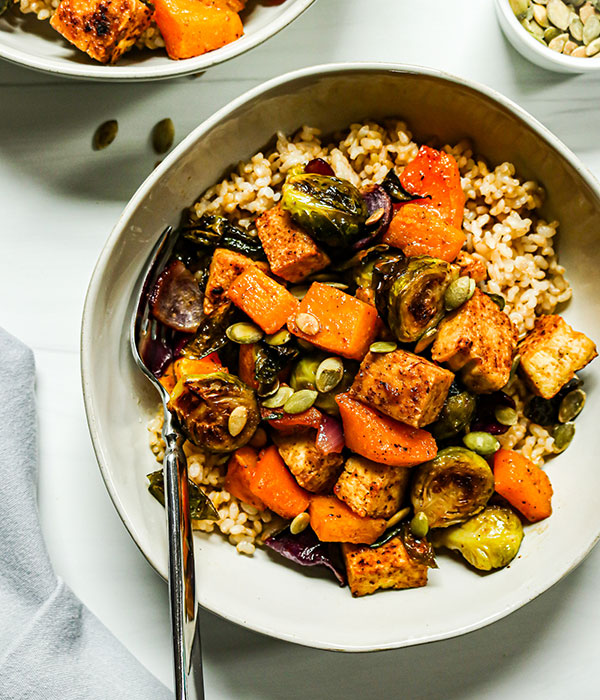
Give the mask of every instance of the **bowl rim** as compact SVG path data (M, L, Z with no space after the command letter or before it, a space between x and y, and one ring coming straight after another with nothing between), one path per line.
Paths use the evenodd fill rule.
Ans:
M104 483L120 518L134 541L148 562L165 581L168 573L155 559L142 550L133 523L128 521L121 499L111 477L96 423L97 419L90 386L92 336L91 323L95 301L102 286L102 280L109 259L132 214L144 199L147 193L183 153L236 109L278 87L308 78L315 80L337 73L346 77L355 73L367 72L391 74L398 73L441 79L456 86L476 91L505 108L527 124L543 142L558 152L576 171L600 201L600 183L579 158L540 122L513 101L493 89L479 83L432 68L415 65L386 62L338 62L307 67L286 73L262 83L237 97L198 125L163 161L143 182L125 207L101 250L91 276L83 307L80 343L81 378L86 417L95 454ZM376 644L339 646L319 639L308 641L298 638L295 634L273 629L267 625L253 624L242 618L222 610L207 609L227 620L254 631L287 641L315 648L333 651L362 652L387 650L448 639L477 630L503 618L532 601L567 575L581 563L600 539L600 531L589 540L578 543L578 548L573 550L569 566L564 570L553 574L530 588L524 601L518 600L491 615L475 622L441 632L428 634L425 638L412 639Z
M583 73L595 72L600 70L600 54L596 57L575 57L556 52L542 45L523 28L509 5L509 0L496 0L496 5L510 27L514 37L538 55L541 59L562 66L569 71Z
M313 4L316 0L292 0L291 4L275 19L270 21L263 27L250 35L245 34L237 40L215 50L193 58L178 60L170 60L165 64L154 67L150 67L143 64L128 66L76 63L70 63L60 57L44 57L33 55L27 51L8 46L2 42L0 30L0 57L12 63L40 72L69 78L108 82L122 82L129 81L142 82L167 79L203 72L212 67L230 60L256 47L277 34L292 22Z

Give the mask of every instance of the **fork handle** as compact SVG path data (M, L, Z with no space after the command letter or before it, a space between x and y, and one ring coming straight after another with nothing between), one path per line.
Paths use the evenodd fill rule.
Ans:
M193 559L193 540L189 504L187 461L182 448L184 440L176 426L169 411L165 409L165 420L163 430L163 436L166 445L163 463L165 490L165 499L168 527L169 557L169 590L174 661L175 700L187 700L187 675L190 669L192 647L195 633L197 608L196 601ZM199 700L204 700L202 681L200 677L196 695Z

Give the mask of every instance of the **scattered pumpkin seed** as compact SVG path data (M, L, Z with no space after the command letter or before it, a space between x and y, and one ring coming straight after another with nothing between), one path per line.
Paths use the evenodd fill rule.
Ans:
M345 290L349 288L349 285L346 284L341 282L335 281L327 281L322 284L324 284L331 287L342 290Z
M294 518L290 524L289 528L292 535L297 535L304 531L308 526L310 522L310 516L308 512L302 512Z
M437 335L439 330L437 326L435 326L426 330L424 334L420 338L415 345L414 352L418 354L424 351L435 339Z
M504 310L505 306L506 306L506 302L505 298L501 295L499 294L489 293L488 296L500 309L500 310Z
M510 372L509 379L509 383L513 380L516 375L518 369L520 365L520 359L521 361L520 355L516 355L513 360Z
M305 285L297 285L289 288L289 292L297 299L301 301L304 297L308 291L309 287Z
M558 419L560 423L566 423L573 420L581 413L586 401L586 393L581 389L575 389L564 396L560 404L558 414Z
M228 430L231 436L235 437L241 433L246 425L248 418L248 409L244 406L238 406L230 413L228 420Z
M312 407L318 395L317 391L306 389L302 389L292 394L287 400L283 406L284 411L289 414L297 414L302 413Z
M585 49L585 54L588 58L594 56L600 52L600 38L597 38L589 43Z
M343 377L344 373L344 365L340 358L336 357L329 357L322 361L317 368L315 376L315 385L317 390L321 393L326 393L333 390L339 384Z
M411 507L405 507L397 512L387 520L386 525L386 529L390 528L396 525L407 517L411 511Z
M487 456L495 453L500 447L500 443L494 436L489 433L481 431L476 431L466 434L463 438L463 444L469 449L483 456Z
M530 5L530 0L509 0L511 8L518 19L526 18Z
M581 42L583 41L583 23L579 17L575 15L572 18L569 25L569 31L571 35L576 41Z
M506 426L511 426L516 424L518 420L518 415L516 410L509 406L497 406L494 413L496 419L499 424Z
M392 352L397 349L397 344L393 342L385 341L378 341L371 344L369 348L370 352L382 354Z
M565 30L568 28L571 16L570 10L562 0L548 0L547 7L547 17L552 24L560 29Z
M365 222L365 226L370 226L378 222L386 212L383 208L378 208L369 216Z
M547 44L556 37L560 35L561 31L557 28L552 26L544 31L544 40Z
M572 422L568 422L555 425L552 431L552 436L554 440L554 450L557 454L563 452L570 444L575 434L575 424Z
M278 391L280 384L279 380L275 378L275 381L269 384L264 385L260 384L257 393L261 398L266 398L273 395Z
M563 51L563 54L568 55L572 55L573 52L578 46L574 41L568 40L565 44Z
M267 335L265 338L265 342L269 345L274 346L278 346L286 344L291 338L291 334L287 329L283 329L273 334Z
M544 27L545 28L549 26L549 23L547 15L547 10L545 6L540 4L533 4L533 17L540 27Z
M590 2L585 2L579 11L579 15L581 20L584 24L589 17L594 15L595 11L594 7Z
M100 125L96 130L93 137L93 150L101 150L109 146L113 142L117 135L118 131L118 124L117 120L108 120Z
M444 304L447 311L452 311L458 308L468 300L473 295L475 287L475 282L469 276L462 276L452 282L448 287L444 295Z
M597 15L589 15L588 19L584 22L583 31L583 41L586 46L592 41L600 36L600 20Z
M317 317L310 313L303 312L298 314L295 319L298 329L305 334L311 336L316 335L320 329L320 324Z
M571 56L579 58L583 58L587 57L587 50L589 47L582 46L578 46L572 53Z
M294 390L288 386L280 386L278 390L271 396L262 401L262 405L267 408L279 408L283 407L289 398L294 394Z
M253 324L246 322L239 322L234 324L233 324L226 329L226 336L232 341L238 344L250 344L255 343L261 340L263 336L262 330Z
M548 43L548 48L559 53L562 52L568 40L568 34L564 33L557 36Z
M172 147L175 133L173 121L169 118L165 118L160 121L153 127L152 134L152 142L155 152L159 154L164 154Z
M425 513L421 512L415 514L410 523L410 529L412 534L415 538L420 539L424 538L427 534L429 530L429 526L428 519Z

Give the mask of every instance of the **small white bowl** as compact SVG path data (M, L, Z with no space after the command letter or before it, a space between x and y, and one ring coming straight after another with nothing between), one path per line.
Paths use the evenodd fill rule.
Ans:
M496 0L496 10L499 23L505 35L511 44L522 56L541 67L552 71L566 73L587 73L600 72L600 54L593 57L579 58L558 53L548 48L531 36L527 30L522 27L510 6L509 0Z
M38 21L34 14L23 14L13 11L0 17L0 57L17 64L36 70L52 74L89 80L108 81L151 81L202 72L213 66L235 57L262 43L288 25L312 4L315 0L287 0L281 4L270 6L253 4L244 15L244 35L239 39L221 48L197 57L181 60L170 60L164 49L127 52L115 65L104 65L96 62L68 42L45 21Z

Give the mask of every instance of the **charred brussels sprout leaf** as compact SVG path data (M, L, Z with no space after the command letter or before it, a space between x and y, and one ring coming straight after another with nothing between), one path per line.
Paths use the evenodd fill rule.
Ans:
M518 516L508 508L500 506L490 506L461 524L432 532L431 537L434 547L445 547L460 552L465 559L473 566L478 569L488 571L492 569L504 567L511 562L518 553L524 535L522 524Z
M349 246L361 237L368 214L366 204L357 188L347 181L334 177L302 172L294 168L289 174L283 186L281 203L283 208L289 211L294 221L305 230L312 238L334 248Z
M375 297L377 310L399 342L415 342L430 328L434 327L444 315L444 293L457 274L449 264L441 260L427 256L418 256L397 260L390 260L375 263L373 271L375 286Z
M470 450L460 447L449 447L440 451L435 459L416 467L411 490L411 500L415 513L422 512L426 515L431 528L447 527L466 520L483 509L494 491L494 480L492 470L483 458Z
M390 169L381 184L382 187L394 203L402 203L425 198L430 198L430 195L426 195L412 194L405 189L394 169Z
M357 291L361 290L363 299L368 298L374 305L375 296L374 267L376 263L387 261L399 261L404 258L403 254L398 251L391 252L389 246L385 244L379 244L363 250L362 250L340 265L337 269L347 273L349 282L356 285Z
M259 238L250 234L249 232L234 224L224 217L216 215L204 215L196 221L189 221L181 227L181 239L184 247L192 246L206 252L211 252L217 247L230 249L243 254L254 259L264 258L264 252Z
M288 366L299 354L299 350L294 344L270 345L263 341L256 345L255 378L260 384L264 386L272 384L276 381L278 374Z
M374 543L370 545L370 548L375 549L380 547L387 543L397 536L399 536L403 543L409 557L415 561L431 568L438 568L434 556L434 552L430 543L426 538L415 538L410 529L410 523L403 521L385 531Z
M219 516L211 501L205 493L193 482L189 480L188 485L190 512L191 519L206 520L218 520ZM164 507L165 503L164 476L162 470L159 470L147 475L149 481L148 490Z
M243 446L251 439L258 425L260 417L258 405L253 391L238 378L224 372L215 373L182 377L172 391L168 407L177 417L187 437L195 444L215 453L230 452ZM245 409L246 420L242 429L232 437L229 427L229 419L234 410L241 407Z
M465 390L457 394L448 395L436 422L431 427L431 431L436 440L443 440L454 437L468 426L475 411L476 401L474 396Z
M226 330L233 322L237 314L236 308L227 303L219 307L203 319L194 337L190 342L186 344L182 351L183 355L191 359L201 359L211 353L222 349L229 341L226 334Z

